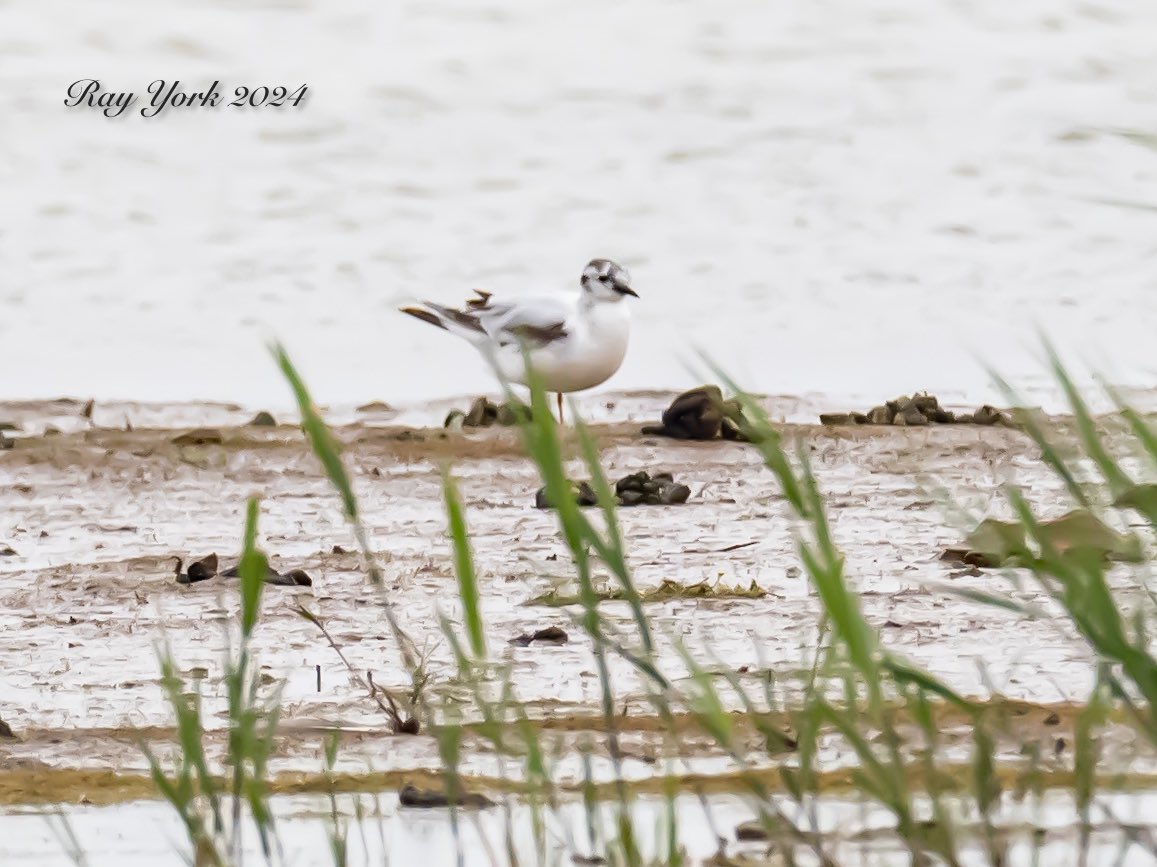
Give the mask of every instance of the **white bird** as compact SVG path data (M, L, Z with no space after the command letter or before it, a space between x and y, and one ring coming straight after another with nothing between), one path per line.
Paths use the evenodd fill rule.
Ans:
M631 286L628 271L609 259L595 258L582 271L579 294L556 297L533 297L504 302L494 300L492 294L480 290L459 310L427 301L400 310L462 337L477 348L505 381L527 385L527 375L521 347L525 343L530 363L548 391L556 392L560 419L563 412L562 395L595 387L617 372L625 356L628 343L630 318L625 296L639 297Z

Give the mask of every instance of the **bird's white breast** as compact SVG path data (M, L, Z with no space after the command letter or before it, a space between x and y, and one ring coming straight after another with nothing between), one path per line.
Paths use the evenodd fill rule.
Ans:
M531 362L543 380L546 391L553 392L573 392L592 388L606 381L618 370L625 356L629 340L630 314L626 303L597 303L584 308L580 307L567 322L568 339L531 351ZM502 365L511 381L524 382L525 378L520 355Z

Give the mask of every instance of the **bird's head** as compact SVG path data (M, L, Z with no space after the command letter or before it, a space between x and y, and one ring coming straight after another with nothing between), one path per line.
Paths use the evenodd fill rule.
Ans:
M607 301L618 301L627 295L638 297L630 284L630 276L626 270L609 259L596 258L590 261L583 271L580 283L583 290L595 299Z

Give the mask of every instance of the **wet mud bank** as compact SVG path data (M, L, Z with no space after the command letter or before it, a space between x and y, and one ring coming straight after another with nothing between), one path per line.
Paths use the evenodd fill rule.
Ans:
M210 729L224 729L222 655L238 604L236 582L203 566L210 551L225 565L238 560L246 497L262 497L261 543L271 558L270 579L302 572L312 583L268 588L255 645L264 683L285 682L283 727L275 771L291 775L317 772L322 732L340 730L349 773L370 764L418 787L440 761L432 737L393 735L350 669L403 694L410 685L336 498L296 424L255 422L252 410L190 407L128 425L100 416L67 429L33 411L0 405L0 418L15 417L12 446L0 453L0 665L5 685L0 714L14 736L0 739L0 787L8 804L35 777L50 792L49 776L118 766L130 780L145 772L137 739L169 740L171 719L160 688L156 645L164 637L188 680L204 695ZM1025 434L1003 425L827 425L778 424L782 436L809 452L850 577L884 643L968 695L1023 703L1032 732L1063 773L1072 760L1058 744L1072 722L1065 708L1088 693L1094 663L1084 645L1059 622L1029 621L946 592L944 588L1004 593L1047 610L1050 601L1009 572L942 558L985 518L1010 518L1002 487L1019 484L1043 514L1062 517L1071 505ZM535 507L540 481L515 428L418 428L396 425L377 411L336 427L385 580L383 588L407 633L425 653L435 696L453 696L455 663L438 626L439 612L460 621L439 471L448 463L459 482L476 560L488 646L505 664L532 721L572 755L583 732L599 731L599 686L588 640L572 624L577 588L553 512ZM683 674L676 643L686 646L704 664L755 680L770 671L786 683L816 639L819 605L798 565L793 524L778 487L751 444L721 435L727 413L696 424L672 415L663 427L712 433L709 441L642 431L640 421L657 417L669 394L628 420L593 427L608 478L631 479L619 496L670 477L688 489L685 503L622 509L620 518L635 578L655 630L658 656L676 679ZM649 779L666 746L641 697L624 720L624 750L639 780ZM718 775L727 762L707 738L690 735L679 743L699 777ZM633 617L607 576L600 576L602 607L610 621L629 634ZM493 778L495 758L479 740L465 745L464 774ZM628 703L643 687L632 667L612 658L614 682ZM1112 573L1124 588L1140 586L1140 563L1120 562ZM298 606L318 617L348 662L347 666ZM575 444L568 439L572 479L586 477ZM55 777L66 801L76 793L66 777ZM948 737L946 760L967 751Z

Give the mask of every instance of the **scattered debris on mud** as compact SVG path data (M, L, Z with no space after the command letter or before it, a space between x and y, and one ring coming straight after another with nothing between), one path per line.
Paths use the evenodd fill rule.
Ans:
M757 599L769 595L753 581L746 587L711 582L706 579L693 584L684 584L671 579L663 579L657 587L639 589L639 597L644 602L659 602L683 599ZM582 603L582 599L578 594L554 590L529 600L528 605L565 606ZM595 590L598 601L617 601L627 598L620 587L608 587Z
M684 440L709 440L722 439L743 441L745 437L741 431L743 420L741 404L737 399L724 400L720 388L714 385L704 385L689 390L677 396L663 413L660 425L648 425L643 427L641 432L646 435L655 435Z
M640 471L619 479L614 486L617 505L625 507L645 505L680 505L686 503L691 493L689 487L675 482L671 472L657 472L653 476L645 471ZM576 503L582 507L598 505L598 496L587 481L575 482L571 481L571 487ZM553 509L545 486L536 491L535 504L537 509Z
M450 411L443 422L443 428L454 430L465 428L489 427L494 425L505 426L513 426L518 424L520 420L530 419L530 409L523 404L512 402L497 404L484 396L475 399L467 412L456 409Z
M509 640L509 644L521 647L526 647L533 643L538 643L554 645L568 644L569 638L567 634L561 627L551 626L536 631L532 634L522 634Z
M827 413L819 415L821 423L828 426L861 425L925 426L933 424L972 424L976 425L1014 427L1014 423L1007 413L986 404L972 412L953 412L942 408L937 397L926 392L902 396L875 407L864 413L855 412L845 413Z
M1104 559L1135 563L1144 560L1141 542L1136 536L1117 532L1088 511L1077 509L1053 520L1040 523L1041 538L1059 554L1079 550L1091 550ZM982 568L1022 565L1022 559L1030 549L1025 527L1017 522L1006 522L991 518L983 520L966 538L962 547L948 548L941 556L942 560L961 563Z
M450 806L452 802L455 806L481 809L496 806L489 798L477 793L458 793L452 798L446 793L430 790L422 790L408 783L399 791L399 802L402 806L416 808L444 808Z

